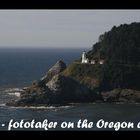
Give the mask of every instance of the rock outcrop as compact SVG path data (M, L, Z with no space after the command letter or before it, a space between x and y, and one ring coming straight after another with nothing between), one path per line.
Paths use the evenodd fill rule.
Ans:
M46 84L50 79L51 81L51 78L55 75L60 73L64 70L66 69L66 64L61 60L57 61L57 63L51 68L50 68L46 75L41 78L41 81L44 81Z
M80 83L69 77L66 77L62 75L55 75L47 84L47 86L55 97L57 97L57 101L61 102L61 103L65 102L63 103L82 102L88 102L93 101L93 99L91 95L92 94L90 90L85 86L80 84Z
M104 101L105 102L116 102L131 103L135 103L140 102L140 91L135 90L131 89L114 89L114 90L106 92L102 92L101 94Z
M64 62L60 61L58 61L47 73L41 80L37 81L33 81L32 85L26 89L25 90L25 91L21 93L21 96L19 100L7 103L7 105L18 106L32 106L47 105L45 106L54 105L62 105L70 103L88 102L92 102L94 99L95 94L92 93L86 86L81 84L75 80L70 77L67 77L61 74L62 71L65 70L66 66Z

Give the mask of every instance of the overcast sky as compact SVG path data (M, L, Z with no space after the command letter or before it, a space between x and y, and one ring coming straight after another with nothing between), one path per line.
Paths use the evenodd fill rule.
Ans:
M0 47L24 47L22 46L29 47L27 46L34 47L81 47L90 48L93 44L97 42L99 35L109 30L115 25L117 26L121 24L135 22L140 22L140 10L0 10Z

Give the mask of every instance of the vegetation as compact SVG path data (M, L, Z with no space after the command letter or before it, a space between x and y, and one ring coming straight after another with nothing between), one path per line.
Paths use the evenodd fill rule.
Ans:
M94 43L92 50L87 53L87 57L90 59L104 59L105 61L104 65L94 64L96 65L72 63L64 72L64 75L69 76L71 76L82 83L86 84L87 85L91 88L97 88L103 91L106 90L111 90L115 88L127 88L136 89L140 90L140 85L139 87L140 79L140 23L132 23L130 24L125 24L121 25L118 27L114 26L109 32L105 32L104 34L100 35L99 40L95 45Z
M116 63L137 65L140 64L140 23L133 23L129 25L125 24L121 25L118 27L114 26L109 32L105 32L104 34L100 35L99 40L95 45L94 43L92 50L88 52L88 57L91 58L102 58L106 60L106 62Z
M98 88L102 79L101 80L103 72L102 73L103 68L102 70L102 65L97 64L97 65L86 64L76 63L72 63L72 64L68 66L68 68L62 73L66 76L72 77L73 78L78 81L80 81L80 83L85 85L89 87L91 88L89 89L93 89Z

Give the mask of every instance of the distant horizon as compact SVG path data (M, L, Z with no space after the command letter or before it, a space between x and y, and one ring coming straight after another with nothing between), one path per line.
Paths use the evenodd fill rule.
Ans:
M74 46L76 47L72 46L73 47L68 46L64 47L56 46L0 46L0 49L14 49L12 48L19 49L92 49L92 45L91 47L84 47Z
M78 52L82 54L83 51L89 52L88 51L92 50L92 47L86 48L88 47L64 47L66 48L62 47L61 48L55 47L26 47L28 46L24 47L23 46L21 47L16 47L12 46L14 47L0 47L0 54L10 52L16 52L14 53L23 52L25 53L30 52L49 52L47 51L52 52L60 52L58 53L63 52L71 52L73 51Z
M20 48L38 48L36 47L45 48L73 48L91 48L93 44L95 44L98 40L99 36L105 32L107 32L114 26L118 26L121 24L129 24L133 22L140 22L140 10L0 10L0 48L4 47L11 48L15 47Z

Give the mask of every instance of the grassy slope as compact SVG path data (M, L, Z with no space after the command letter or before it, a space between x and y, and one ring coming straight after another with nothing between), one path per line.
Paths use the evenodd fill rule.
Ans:
M100 87L99 86L100 82L102 79L102 69L103 71L102 67L104 66L98 64L94 65L89 64L73 63L69 65L67 69L63 72L63 75L72 77L73 78L83 84L88 86L91 89Z

